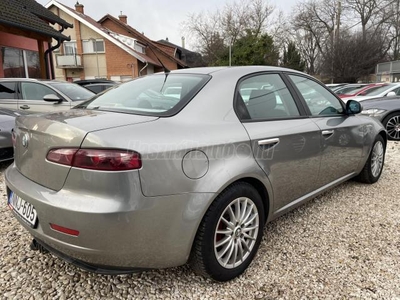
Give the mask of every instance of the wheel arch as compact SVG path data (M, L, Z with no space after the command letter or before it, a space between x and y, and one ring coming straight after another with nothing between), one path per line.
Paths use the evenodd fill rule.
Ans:
M386 150L388 138L387 136L387 132L385 130L381 130L378 134L383 138L385 145L384 144L385 148Z

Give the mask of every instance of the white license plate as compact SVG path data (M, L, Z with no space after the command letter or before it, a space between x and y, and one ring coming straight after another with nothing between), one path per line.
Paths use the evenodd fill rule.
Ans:
M9 204L11 207L22 219L30 224L33 228L36 224L37 218L37 214L36 210L33 205L16 195L15 193L11 192L9 200Z

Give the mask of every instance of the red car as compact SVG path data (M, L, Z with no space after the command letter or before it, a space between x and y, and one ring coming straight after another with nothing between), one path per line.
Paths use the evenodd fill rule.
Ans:
M351 97L362 96L366 95L370 92L371 92L380 87L386 85L385 83L372 83L350 91L347 93L337 95L342 99L350 98Z

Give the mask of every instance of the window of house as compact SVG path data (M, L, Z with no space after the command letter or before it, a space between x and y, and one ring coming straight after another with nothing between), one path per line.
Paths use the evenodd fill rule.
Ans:
M102 39L98 39L94 40L95 39L91 39L87 40L83 40L82 43L83 49L83 53L104 53L105 51L104 42Z
M136 41L135 40L134 48L137 52L145 54L145 46L141 44Z
M8 47L1 47L1 56L3 67L4 73L4 77L11 78L39 78L41 77L39 57L39 53L36 51L32 51L14 48Z
M77 53L77 46L76 41L71 41L67 42L64 42L63 44L64 50L64 54L67 55L73 55Z

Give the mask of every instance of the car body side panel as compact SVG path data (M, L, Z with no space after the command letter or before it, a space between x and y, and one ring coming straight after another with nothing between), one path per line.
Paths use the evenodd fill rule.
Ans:
M321 146L322 150L321 165L318 181L318 187L323 186L344 176L355 173L362 158L364 145L364 134L366 123L364 125L356 116L329 116L312 119L318 126L321 130Z
M69 110L71 107L71 102L66 101L60 102L62 103L54 102L49 102L42 100L28 100L18 99L18 109L21 110L26 111L30 113L47 112L52 112L56 111ZM82 102L76 102L78 103L74 103L74 104L78 105ZM25 109L23 108L26 107Z
M295 119L255 122L243 123L250 136L254 155L258 163L267 175L271 182L274 194L274 211L284 206L288 203L318 188L318 174L320 166L320 142L319 129L312 120L308 118L302 119ZM270 139L280 139L277 143L270 147L260 146L257 142ZM300 180L300 178L307 178L307 180Z
M138 124L128 129L132 134L128 138L125 132L121 132L118 128L89 133L83 142L82 147L86 148L107 147L113 145L118 148L129 149L139 152L142 158L142 167L139 172L144 196L170 195L174 194L196 192L208 192L212 193L219 192L221 187L232 178L239 178L240 173L244 176L256 177L263 174L254 159L247 133L239 121L211 124L204 124L200 126L193 122L172 122L167 118L162 118L151 124ZM183 169L183 160L185 155L194 150L202 151L206 156L208 161L205 174L199 174L198 179L188 178ZM171 132L178 132L182 131L177 140Z

